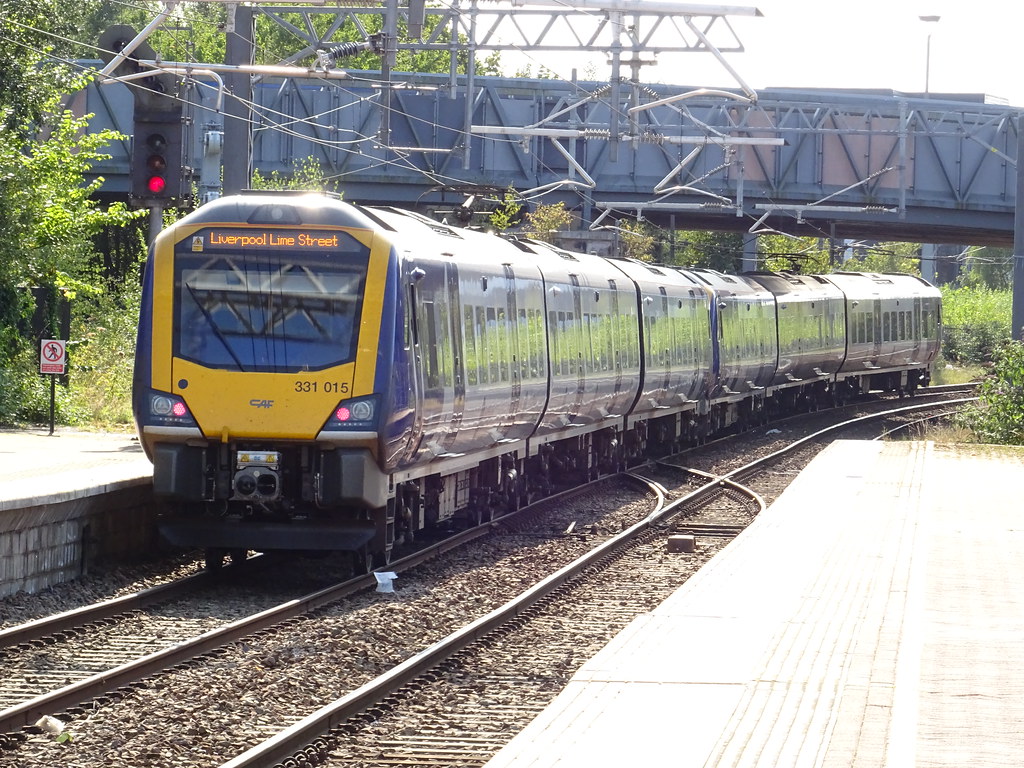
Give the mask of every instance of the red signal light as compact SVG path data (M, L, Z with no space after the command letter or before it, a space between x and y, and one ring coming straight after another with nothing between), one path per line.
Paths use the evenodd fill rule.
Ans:
M335 411L335 416L337 420L343 422L348 421L351 417L351 413L349 409L345 406L341 406Z
M168 185L164 176L167 166L166 158L159 154L151 154L146 161L150 174L147 178L146 185L149 192L154 195L159 195L163 193ZM166 144L164 139L161 135L150 136L148 144L155 150L162 151Z

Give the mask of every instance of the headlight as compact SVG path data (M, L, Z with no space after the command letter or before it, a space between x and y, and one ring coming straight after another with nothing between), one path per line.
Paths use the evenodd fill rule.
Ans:
M196 423L183 399L177 396L161 392L152 391L149 396L149 423L155 425L164 425L194 427Z
M341 401L336 407L324 427L325 430L373 430L377 429L378 407L378 401L376 396Z

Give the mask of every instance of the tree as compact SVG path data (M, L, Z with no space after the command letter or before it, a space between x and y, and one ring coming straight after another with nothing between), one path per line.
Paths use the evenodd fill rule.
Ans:
M525 232L529 237L544 242L555 243L557 232L567 229L571 225L573 218L572 213L566 209L564 201L554 204L538 206L535 210L525 215L526 223Z
M742 235L738 233L707 231L691 231L681 230L676 233L676 262L679 266L715 269L724 272L737 272L742 256Z
M624 219L619 222L623 254L628 258L649 262L654 260L657 238L656 230L651 224L645 221L639 221Z
M884 273L900 273L920 275L920 245L913 243L905 243L889 242L868 246L864 246L854 249L854 256L840 267L845 270Z
M42 306L51 313L50 326L56 328L57 299L99 290L98 267L104 261L92 242L95 235L108 225L120 226L135 216L122 205L104 207L92 197L100 182L86 186L83 173L102 156L102 148L116 136L110 131L87 133L87 120L65 111L63 98L87 82L61 60L74 46L66 42L75 32L68 25L82 18L82 8L69 0L0 0L0 230L5 234L0 240L0 420L6 422L43 415L38 391L43 388L33 368L37 342L29 323L36 308L33 293L50 298Z
M227 18L227 7L223 3L178 3L167 23L150 35L149 42L164 60L219 63L224 61L226 38L223 31ZM115 24L125 24L140 30L154 18L156 8L144 3L117 4L87 0L83 9L76 14L81 18L79 36L88 41L96 41L105 28ZM288 29L264 14L255 16L254 46L256 63L276 64L289 59L307 44ZM336 31L331 29L334 19L330 14L318 14L311 17L312 30L327 48L343 42L364 41L367 36L382 32L382 14L360 15L359 26L347 19ZM402 50L397 52L395 71L444 73L449 71L449 53L445 51L418 51ZM381 55L372 51L365 51L339 61L339 67L358 70L377 70L381 68ZM477 60L477 75L500 75L500 59L496 53ZM287 24L305 30L307 17L297 13L284 13L279 16ZM457 72L465 73L468 62L468 52L463 46L456 55ZM425 19L424 36L431 35L442 17L428 14ZM75 55L94 58L97 53L82 46ZM445 28L438 36L438 42L445 43L451 39L451 32ZM407 39L405 18L399 21L399 39ZM300 67L314 63L312 54L295 62Z
M336 185L325 177L322 166L312 157L308 157L295 163L293 172L287 176L275 170L265 177L257 170L253 171L251 185L253 189L280 190L336 191Z
M966 287L985 287L995 290L1010 290L1013 284L1012 271L1013 256L1011 249L991 247L970 248L965 255L959 277L957 281L959 285Z
M524 207L520 200L520 195L510 186L505 192L501 204L489 215L489 223L496 230L501 232L519 224L524 218Z
M51 53L64 53L70 48L60 40L74 36L73 20L78 18L74 3L69 0L0 0L0 106L3 110L0 126L11 131L38 117L52 93L69 91L74 78L71 69L50 57Z
M812 237L803 237L795 238L782 235L759 235L758 240L758 269L769 271L786 272L805 274L818 274L833 271L829 249L827 243L824 239Z

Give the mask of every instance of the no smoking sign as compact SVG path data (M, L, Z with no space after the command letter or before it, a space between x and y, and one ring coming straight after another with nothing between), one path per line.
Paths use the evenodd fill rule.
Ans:
M40 374L47 374L64 375L67 361L66 340L41 340L40 355Z

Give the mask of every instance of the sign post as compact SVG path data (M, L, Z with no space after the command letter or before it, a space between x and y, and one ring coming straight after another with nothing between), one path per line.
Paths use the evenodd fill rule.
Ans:
M53 435L55 427L55 389L56 377L66 373L67 357L67 340L43 339L40 345L40 374L50 375L50 415L49 434Z

